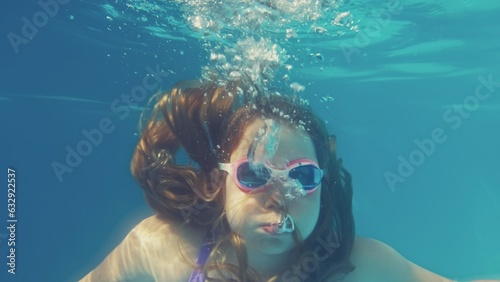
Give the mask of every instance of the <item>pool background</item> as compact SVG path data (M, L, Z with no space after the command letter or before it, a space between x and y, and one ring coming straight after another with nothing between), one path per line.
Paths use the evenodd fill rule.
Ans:
M346 168L353 174L355 191L354 206L357 235L372 237L389 244L407 258L428 269L450 278L500 277L500 181L499 177L500 101L499 87L455 129L442 116L450 107L474 95L480 76L500 82L500 5L484 1L444 1L440 5L422 1L411 1L378 36L370 37L369 44L347 60L340 48L340 40L312 48L311 52L320 52L325 60L314 60L294 69L294 78L306 87L304 95L337 136L339 155L344 159ZM130 160L138 137L139 108L124 116L110 110L110 104L143 83L148 67L161 69L168 73L161 81L162 89L168 89L178 80L198 78L207 55L196 39L170 39L141 33L138 26L126 21L109 21L101 3L69 2L39 30L29 43L19 45L19 53L15 52L6 35L10 32L21 33L22 17L31 18L41 7L34 1L27 3L7 3L2 11L0 76L2 83L0 95L1 168L0 227L0 281L75 281L96 266L124 237L133 226L151 213L129 171ZM387 171L396 172L399 164L398 155L406 158L418 148L413 141L431 137L435 128L441 128L448 137L405 181L391 190L384 176ZM81 131L97 128L102 118L109 118L115 127L74 169L59 181L51 166L54 161L65 163L66 145L74 148L85 138ZM6 274L7 167L16 169L17 193L16 276ZM332 96L336 101L320 101L327 95ZM355 38L345 38L347 43L354 44Z

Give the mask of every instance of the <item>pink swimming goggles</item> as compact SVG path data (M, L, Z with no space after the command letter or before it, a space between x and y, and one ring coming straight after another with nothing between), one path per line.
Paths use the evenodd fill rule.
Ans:
M251 165L247 157L233 163L219 163L219 169L227 172L232 177L234 181L241 190L246 193L257 190L268 183L273 178L283 179L288 178L296 180L300 183L304 190L309 194L315 191L321 183L321 180L324 174L317 163L309 159L298 159L293 161L288 164L286 169L280 170L272 168L264 164L257 164Z

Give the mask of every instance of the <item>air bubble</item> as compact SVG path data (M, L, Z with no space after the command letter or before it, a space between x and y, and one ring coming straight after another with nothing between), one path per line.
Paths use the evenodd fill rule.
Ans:
M320 101L321 103L328 102L333 102L335 99L333 97L329 96L324 96L322 97L321 97Z
M305 86L302 85L296 82L295 82L291 84L290 83L290 88L291 88L296 92L301 92L305 90Z

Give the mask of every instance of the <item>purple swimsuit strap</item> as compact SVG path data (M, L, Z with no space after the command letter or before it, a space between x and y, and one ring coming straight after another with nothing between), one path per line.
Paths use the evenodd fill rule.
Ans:
M197 264L202 266L205 265L209 255L213 248L215 244L214 240L217 236L215 235L218 233L216 229L215 232L208 232L208 233L205 237L203 242L200 248L196 262ZM191 274L190 279L189 277L189 282L204 282L204 275L202 270L198 268L196 268Z

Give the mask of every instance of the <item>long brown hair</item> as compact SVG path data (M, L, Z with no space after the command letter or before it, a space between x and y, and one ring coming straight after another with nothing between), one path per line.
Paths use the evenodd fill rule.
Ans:
M227 268L242 281L261 281L258 275L247 265L245 244L243 238L229 229L224 211L225 193L219 178L214 181L212 171L217 168L218 162L228 162L231 154L239 143L246 127L256 118L270 118L281 121L291 126L299 126L308 133L313 142L320 167L326 172L322 181L320 214L315 229L309 237L302 241L294 231L294 235L299 253L294 265L305 266L307 275L293 276L289 270L274 277L269 281L321 281L333 275L344 275L353 270L348 258L354 242L354 222L352 212L352 193L351 176L342 166L342 161L336 157L335 136L329 135L324 124L301 99L292 96L263 93L242 94L247 92L237 83L229 83L223 86L210 82L191 82L178 83L172 90L157 98L152 114L144 128L141 138L136 148L131 165L132 173L144 191L145 197L150 206L165 220L205 227L212 230L218 225L222 231L217 239L216 250L225 240L235 249L239 265L226 265L215 261L210 265L204 265L205 275L210 268ZM193 163L189 165L177 163L176 157L181 148ZM315 252L320 246L329 255L319 261ZM213 250L208 261L216 255ZM324 246L327 240L331 246Z

